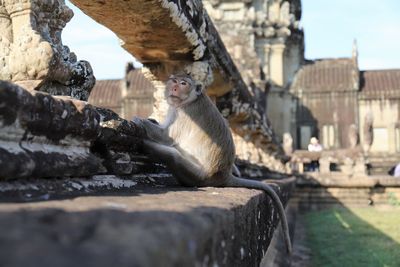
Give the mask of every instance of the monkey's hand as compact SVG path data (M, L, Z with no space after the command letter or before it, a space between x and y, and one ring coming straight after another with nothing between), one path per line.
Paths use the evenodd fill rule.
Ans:
M143 123L143 119L142 119L138 117L133 117L131 120L136 126L141 128L145 130L145 127Z
M173 144L173 140L168 136L167 131L156 122L157 121L147 119L143 119L136 117L131 120L140 127L144 128L146 133L146 137L151 140L158 143L165 145L171 146Z
M147 120L155 124L159 125L158 121L152 118L148 118Z

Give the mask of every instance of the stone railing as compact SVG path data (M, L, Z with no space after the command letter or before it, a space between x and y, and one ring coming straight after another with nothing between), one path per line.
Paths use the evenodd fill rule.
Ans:
M317 172L322 175L333 174L337 174L350 177L353 176L367 176L367 167L368 159L361 149L357 148L353 149L331 150L326 150L319 152L313 152L302 150L295 150L291 157L291 166L294 172L305 173L313 162L318 162L319 166Z

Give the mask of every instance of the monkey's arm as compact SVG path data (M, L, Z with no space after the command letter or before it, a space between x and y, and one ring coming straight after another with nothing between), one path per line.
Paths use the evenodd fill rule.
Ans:
M173 145L173 141L168 135L167 130L158 124L155 123L147 119L134 118L133 120L136 124L140 125L144 128L146 132L147 138L157 143L163 144L164 145L171 146Z

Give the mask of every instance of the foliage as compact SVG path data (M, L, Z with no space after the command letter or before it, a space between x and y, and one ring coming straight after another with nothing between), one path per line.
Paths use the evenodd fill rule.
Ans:
M305 215L305 220L308 240L307 241L312 252L312 265L315 267L342 266L383 267L391 267L400 266L400 209L396 207L384 210L374 208L359 208L353 209L339 208L316 212L310 212Z
M394 192L389 192L388 195L388 201L390 205L396 206L400 206L400 201L396 196Z

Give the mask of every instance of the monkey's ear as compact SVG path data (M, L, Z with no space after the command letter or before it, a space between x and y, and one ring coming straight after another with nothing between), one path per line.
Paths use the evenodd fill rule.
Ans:
M195 89L196 95L200 95L202 92L202 85L198 84L199 85L196 85Z

